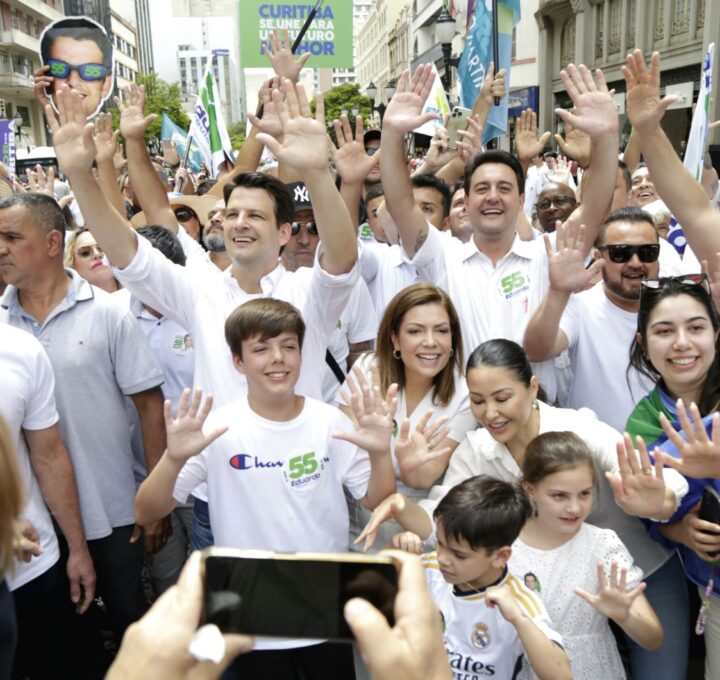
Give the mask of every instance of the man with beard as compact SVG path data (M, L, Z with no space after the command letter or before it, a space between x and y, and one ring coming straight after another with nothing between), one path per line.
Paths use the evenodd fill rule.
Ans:
M224 199L219 199L208 213L205 228L202 235L202 242L208 253L211 262L219 269L224 271L231 265L231 261L226 251L224 236L224 224L225 204Z
M551 233L555 231L557 221L565 222L577 207L575 192L566 184L552 182L544 185L538 196L537 209L538 219L544 233Z
M570 408L590 407L599 418L621 432L637 401L653 387L644 383L633 369L626 375L629 349L637 329L637 315L643 280L658 277L659 238L651 217L642 209L631 207L617 210L608 217L595 242L594 256L597 262L586 269L582 252L582 240L574 229L557 231L557 250L550 255L549 266L550 288L527 325L523 345L531 361L543 361L557 356L566 349L570 350L574 376L566 406ZM573 291L582 290L601 266L603 280L588 290L572 295Z

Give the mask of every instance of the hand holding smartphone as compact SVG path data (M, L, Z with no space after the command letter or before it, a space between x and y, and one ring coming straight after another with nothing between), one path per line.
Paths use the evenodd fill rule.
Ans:
M459 107L454 107L448 120L447 126L448 138L448 149L457 150L457 144L459 140L459 131L463 131L467 130L472 112L470 109Z
M393 558L381 555L295 553L211 548L204 552L204 569L203 624L214 623L224 633L238 633L259 636L345 641L353 641L353 635L344 618L344 604L355 596L366 599L384 614L390 626L394 625L394 605L398 587L397 564Z
M706 485L703 490L703 494L698 516L701 519L720 526L720 495L716 489L710 485ZM715 557L720 555L720 551L716 551L707 554L711 557Z

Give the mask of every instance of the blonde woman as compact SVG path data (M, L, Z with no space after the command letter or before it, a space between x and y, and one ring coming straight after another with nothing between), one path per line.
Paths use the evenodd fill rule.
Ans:
M80 276L91 284L109 293L113 293L120 289L120 285L114 277L106 260L94 237L88 229L81 228L75 231L66 233L64 261L65 266L74 269Z

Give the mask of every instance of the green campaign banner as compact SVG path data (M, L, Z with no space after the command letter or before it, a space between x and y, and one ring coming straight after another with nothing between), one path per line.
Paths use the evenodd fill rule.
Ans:
M239 5L240 52L240 67L245 68L264 68L270 65L263 53L262 44L268 44L273 29L287 29L293 42L316 4L310 0L289 0L274 2L263 0L243 0ZM353 38L352 15L353 3L348 0L325 0L309 27L295 53L299 55L308 52L312 55L307 67L318 68L353 68Z

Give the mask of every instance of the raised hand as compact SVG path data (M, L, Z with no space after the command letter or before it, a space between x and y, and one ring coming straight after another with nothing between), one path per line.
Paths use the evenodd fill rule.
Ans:
M316 115L313 119L309 102L303 86L299 84L293 85L289 79L283 79L281 87L282 92L273 89L271 98L276 107L282 131L282 142L268 133L264 114L262 121L250 113L250 119L262 132L257 135L257 140L266 145L280 162L295 170L306 172L312 171L316 172L328 170L327 143L324 100L322 94L318 92L316 96Z
M658 52L654 52L651 57L650 70L646 67L644 56L640 50L636 50L627 56L626 63L622 70L627 85L626 104L626 111L631 124L639 133L652 131L660 126L660 122L669 106L678 99L674 94L660 99L660 56Z
M702 270L708 277L710 292L716 308L720 309L720 251L715 256L711 267L706 259L701 262Z
M572 179L567 160L564 156L558 155L555 165L547 172L547 177L550 182L569 184L569 180Z
M570 123L574 128L588 135L592 140L611 134L617 135L618 127L618 117L614 102L606 84L604 74L600 69L596 69L594 78L589 69L583 63L577 67L573 64L569 64L566 70L561 71L561 79L574 104L574 109L570 111L560 108L555 109L555 113L566 123Z
M630 435L625 433L622 442L617 443L617 452L619 468L619 476L607 471L606 476L615 496L616 502L627 514L643 517L657 517L663 512L666 495L662 461L657 458L657 448L655 452L656 460L653 468L644 442L641 436L636 437L638 451L634 449Z
M176 168L181 162L181 160L174 143L170 140L162 140L162 156L165 163L171 167Z
M423 164L423 169L426 168L428 172L432 172L442 167L456 157L457 153L457 149L451 149L448 147L449 139L448 132L444 126L438 125L431 140L430 145Z
M422 64L417 69L410 80L409 71L405 71L398 82L396 91L389 103L383 119L383 129L395 131L399 134L406 134L427 122L437 119L437 115L433 113L422 114L423 107L431 90L434 76L431 64Z
M51 66L46 64L37 69L33 74L34 86L34 97L44 111L44 107L51 104L50 99L47 93L54 80L54 77L47 75Z
M591 140L589 136L580 130L573 127L571 123L566 123L565 128L565 137L559 134L555 134L554 138L560 149L564 155L578 163L581 168L588 168L591 160Z
M355 122L355 132L354 137L347 115L343 114L340 119L333 120L333 126L338 143L336 148L333 144L335 166L343 182L349 184L356 184L362 182L372 171L377 165L380 159L381 151L379 150L371 156L367 154L364 144L364 126L362 116L357 116Z
M416 533L409 531L403 532L394 534L391 539L391 544L393 548L416 554L422 554L422 541Z
M46 173L42 165L37 164L33 170L29 169L26 170L26 175L28 182L28 191L36 193L41 193L49 196L55 198L54 184L55 178L55 167L51 165Z
M505 81L506 69L500 69L496 75L494 72L494 62L491 62L480 89L477 99L482 99L488 107L493 106L495 97L502 99L506 96L506 86Z
M281 101L284 101L284 95L281 86L281 79L276 76L264 82L259 91L259 98L263 111L262 120L254 125L261 131L270 135L280 142L282 141L283 127L279 116L278 107L272 97L273 90L278 90Z
M669 454L656 450L655 455L657 460L686 476L698 479L707 478L720 478L720 414L716 413L712 418L711 433L709 437L696 403L690 404L690 418L682 400L678 400L677 407L678 416L685 439L676 431L664 414L660 414L660 423L668 438L677 448L681 458L675 458Z
M402 473L411 473L430 461L449 454L451 450L448 446L441 449L435 448L448 436L449 428L445 426L448 420L448 416L442 416L431 424L429 422L435 410L430 409L423 414L412 433L410 429L410 420L406 418L401 425L395 445L395 452L399 467Z
M550 138L551 133L547 130L538 139L537 120L537 114L531 109L525 109L516 120L515 135L515 147L518 158L522 163L528 163L536 156L542 153L545 146Z
M120 130L113 132L113 126L112 115L109 113L101 113L96 116L94 123L95 124L94 133L94 140L96 148L96 162L99 164L106 162L114 162L114 157L118 150L118 139Z
M115 102L120 112L120 131L125 139L132 140L143 140L148 127L158 118L157 114L144 115L145 91L144 84L138 87L134 82L124 88L122 97L115 97Z
M457 144L457 151L458 155L465 165L469 164L476 155L483 152L483 126L480 122L480 115L474 115L469 119L467 130L458 132L460 139Z
M333 432L333 438L350 442L367 451L371 455L389 453L395 414L397 407L397 384L392 384L388 389L384 399L381 392L378 366L373 365L372 371L373 381L369 384L360 368L355 366L352 371L354 379L348 379L347 383L350 393L342 392L342 398L350 405L356 425L355 432Z
M621 624L628 618L631 607L636 598L645 590L646 585L643 581L635 588L629 591L627 589L627 567L620 569L615 561L611 563L610 576L608 581L602 561L598 563L597 568L599 591L595 596L578 587L573 588L574 593L586 601L594 608L609 619Z
M212 407L213 399L209 394L201 410L202 390L196 390L190 402L190 389L185 389L181 395L176 418L173 417L171 402L167 399L164 404L164 413L167 436L167 454L170 459L183 463L193 456L198 454L228 430L227 426L217 428L207 434L203 432L202 428Z
M391 519L399 517L406 508L406 499L401 493L395 493L383 500L373 511L370 519L358 537L354 540L354 546L364 541L363 551L366 552L374 545L379 527L385 522Z
M292 42L287 30L273 30L270 35L269 46L265 44L262 45L262 51L269 60L272 67L276 74L282 78L287 78L297 84L300 72L311 55L308 51L296 59L292 51Z
M58 111L57 115L50 104L45 105L45 113L47 121L53 135L53 143L60 168L64 173L70 177L77 172L90 171L95 157L96 152L93 136L94 125L87 122L82 103L82 98L78 92L64 86L56 93L55 100Z
M589 268L585 268L585 237L586 229L583 224L578 227L571 224L561 225L556 230L556 248L554 252L548 234L544 235L545 246L548 258L548 267L550 286L553 290L569 293L584 290L590 282L603 267L603 259L595 261Z

